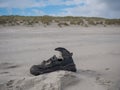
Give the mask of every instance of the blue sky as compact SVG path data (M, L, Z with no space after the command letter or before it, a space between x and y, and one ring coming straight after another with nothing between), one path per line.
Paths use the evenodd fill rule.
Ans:
M83 16L94 17L98 17L115 18L120 18L120 0L0 0L0 15L15 15L32 16L40 16L44 15L61 16Z

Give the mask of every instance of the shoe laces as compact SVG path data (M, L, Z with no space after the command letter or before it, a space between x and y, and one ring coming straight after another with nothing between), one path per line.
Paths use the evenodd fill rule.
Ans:
M49 64L54 61L58 59L57 58L55 54L54 56L47 60L45 60L41 63L45 65L48 64Z

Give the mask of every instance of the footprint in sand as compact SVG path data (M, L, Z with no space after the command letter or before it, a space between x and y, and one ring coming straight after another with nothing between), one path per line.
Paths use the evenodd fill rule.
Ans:
M8 74L10 72L5 71L7 72L0 72L0 74Z
M97 78L96 76L96 82L101 85L107 86L108 87L112 85L114 83L110 80L107 80L102 77L98 76Z
M0 69L10 69L20 67L20 65L17 65L13 63L4 62L6 63L0 63Z

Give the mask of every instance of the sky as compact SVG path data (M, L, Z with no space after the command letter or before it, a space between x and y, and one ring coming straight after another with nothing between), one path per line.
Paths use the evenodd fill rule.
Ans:
M120 18L120 0L0 0L0 16L5 15L13 15L30 16L41 16L45 15L56 16L82 16L93 17L97 17L114 18Z

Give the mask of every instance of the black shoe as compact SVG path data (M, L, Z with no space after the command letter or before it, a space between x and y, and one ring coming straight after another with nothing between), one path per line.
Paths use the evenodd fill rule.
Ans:
M51 72L59 70L65 70L69 71L76 72L76 67L73 61L72 56L74 54L71 53L67 50L65 48L59 47L60 48L56 48L55 50L61 52L62 58L61 60L61 58L57 58L55 55L46 61L44 61L39 65L33 65L30 69L30 73L36 76L37 75L38 75Z

